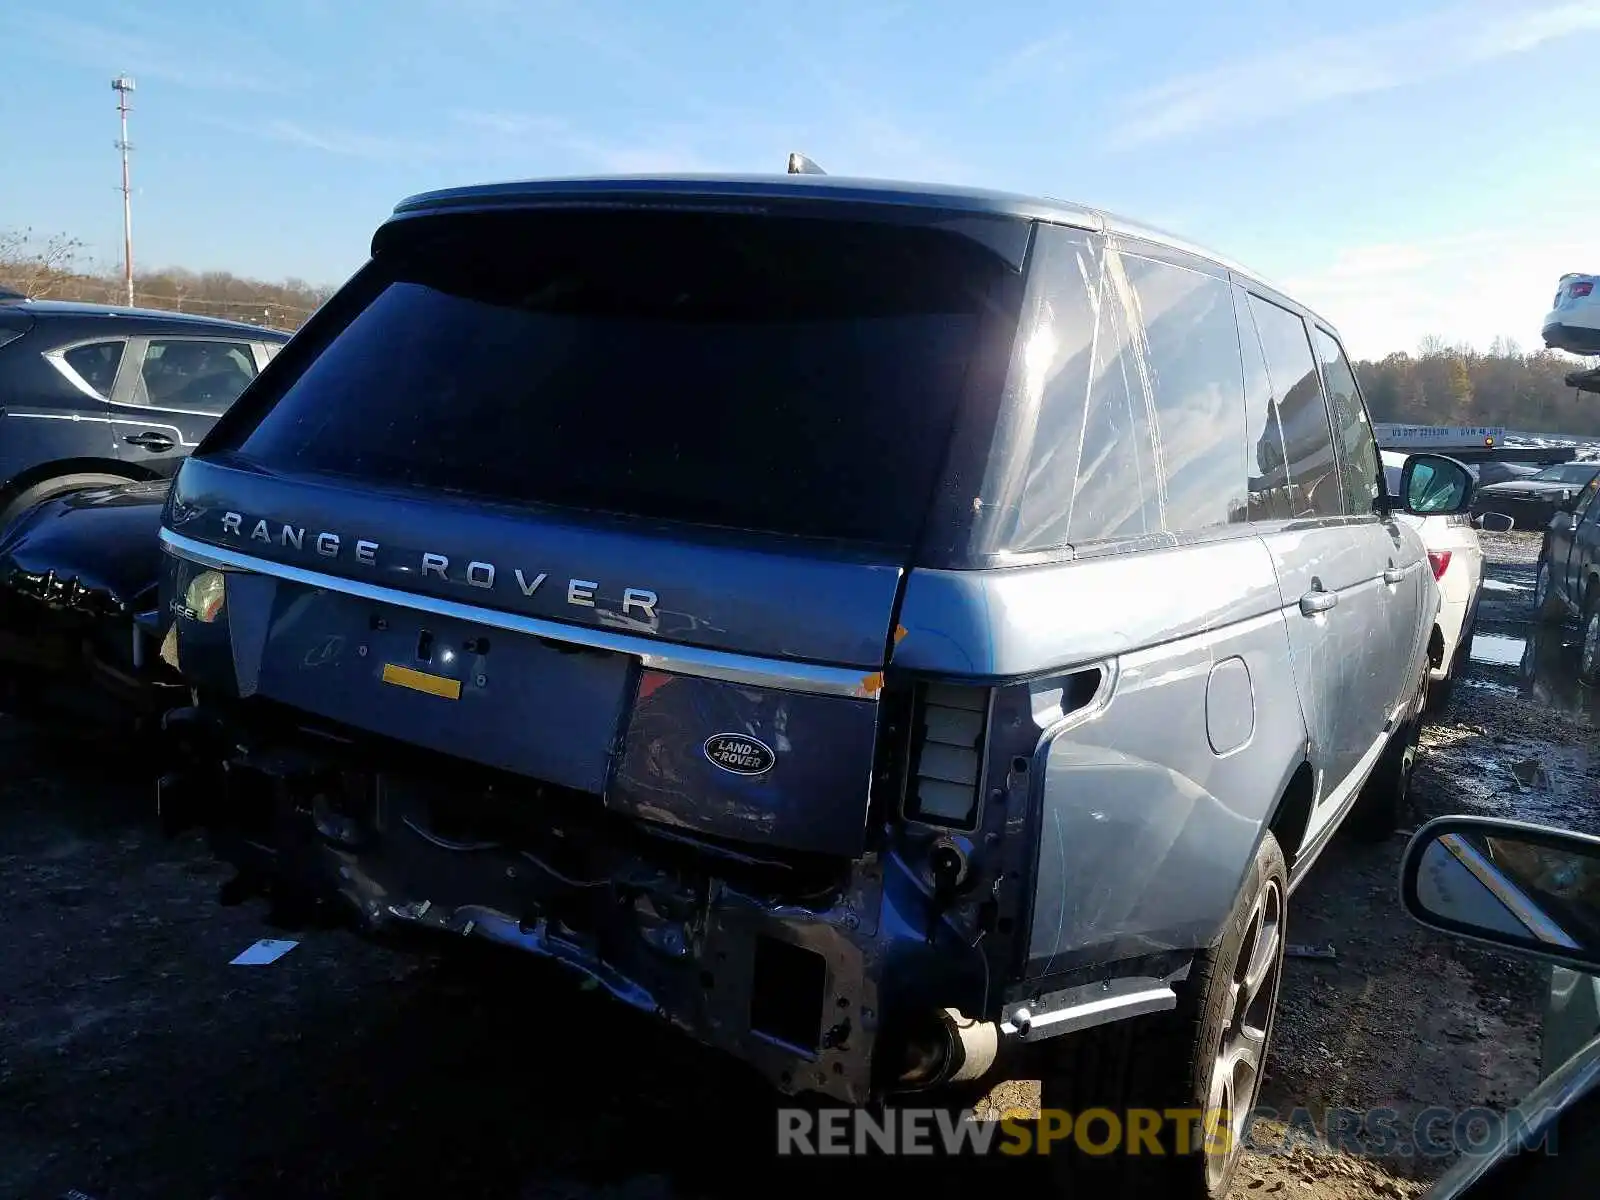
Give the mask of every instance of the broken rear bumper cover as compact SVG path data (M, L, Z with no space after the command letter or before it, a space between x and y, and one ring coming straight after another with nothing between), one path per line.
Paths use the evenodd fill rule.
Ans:
M231 728L217 768L171 776L162 782L161 806L169 827L204 824L217 855L238 868L234 899L258 892L307 916L309 904L373 937L425 931L482 938L552 960L596 981L620 1002L666 1019L696 1039L745 1061L784 1093L811 1091L856 1104L915 1079L940 1082L967 1077L992 1063L997 1025L971 1021L976 1049L941 1027L951 1018L929 1001L976 1013L985 1002L984 962L977 951L936 920L932 937L919 894L891 854L799 871L730 851L720 863L670 830L655 830L534 791L498 799L418 776L351 769L314 747L254 742ZM170 719L191 741L201 727L180 729L196 710L179 710ZM537 804L538 822L517 819Z

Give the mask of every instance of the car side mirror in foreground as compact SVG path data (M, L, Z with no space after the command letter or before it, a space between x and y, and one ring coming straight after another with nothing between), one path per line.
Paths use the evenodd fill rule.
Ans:
M1473 519L1473 523L1476 527L1490 531L1503 533L1512 531L1515 526L1515 519L1507 514L1494 512L1482 513Z
M1568 510L1558 510L1552 516L1548 528L1556 532L1569 532L1574 525L1572 512Z
M1477 817L1449 816L1429 821L1412 836L1401 862L1401 900L1406 912L1425 926L1590 973L1600 972L1600 838L1526 823Z
M1405 511L1418 516L1446 515L1464 512L1470 508L1474 485L1472 475L1466 466L1455 459L1433 454L1415 454L1407 457L1402 471L1400 500Z

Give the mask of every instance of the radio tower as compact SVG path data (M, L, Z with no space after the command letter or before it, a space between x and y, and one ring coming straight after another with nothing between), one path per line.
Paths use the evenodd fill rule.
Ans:
M131 197L129 156L132 146L128 139L128 94L135 90L134 79L120 74L110 84L118 94L118 108L121 125L121 136L116 145L121 155L124 239L124 268L127 302L130 308L134 306L134 288L131 223Z

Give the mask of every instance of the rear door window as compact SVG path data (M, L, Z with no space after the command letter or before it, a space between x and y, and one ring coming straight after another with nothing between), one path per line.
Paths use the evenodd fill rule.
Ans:
M976 241L952 232L886 223L718 214L632 212L457 218L378 256L369 298L243 437L237 453L276 470L324 474L512 502L908 547L914 545L941 470L966 383L1008 265Z
M1378 494L1379 457L1375 439L1362 402L1352 370L1342 348L1334 337L1320 326L1314 328L1314 336L1321 365L1330 408L1341 447L1341 473L1345 500L1349 511L1356 514L1371 513Z
M1250 304L1266 357L1277 413L1284 439L1290 487L1292 517L1341 515L1345 509L1329 417L1305 322L1296 313L1252 294Z
M169 339L153 338L148 341L133 400L155 407L220 415L257 375L253 344L245 342L189 338Z

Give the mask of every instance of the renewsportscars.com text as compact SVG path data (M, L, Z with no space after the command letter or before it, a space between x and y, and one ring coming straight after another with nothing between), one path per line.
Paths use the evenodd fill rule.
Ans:
M1058 1153L1150 1155L1229 1152L1236 1138L1228 1110L1188 1108L1112 1110L1098 1107L1077 1113L1048 1109L1039 1114L980 1121L954 1110L905 1108L876 1112L853 1108L785 1109L777 1112L777 1154L809 1156L931 1155L962 1156L998 1154L1015 1156ZM1299 1147L1322 1147L1370 1157L1438 1157L1487 1153L1509 1142L1547 1153L1556 1153L1554 1114L1503 1113L1482 1107L1459 1110L1438 1107L1423 1110L1407 1121L1394 1109L1329 1109L1319 1122L1307 1109L1297 1108L1286 1114L1265 1107L1254 1110L1242 1138L1246 1148L1261 1154L1285 1154Z

